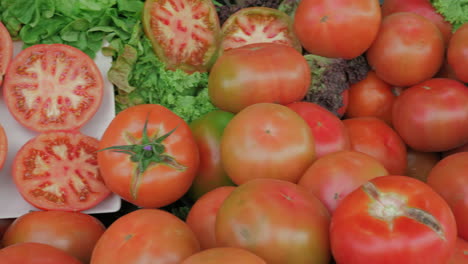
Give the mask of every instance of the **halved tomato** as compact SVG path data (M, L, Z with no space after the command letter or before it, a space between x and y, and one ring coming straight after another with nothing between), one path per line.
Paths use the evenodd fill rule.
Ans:
M0 169L2 168L6 159L8 150L8 143L7 136L4 129L2 125L0 123Z
M0 45L0 85L2 84L3 76L5 73L8 65L11 60L13 53L13 45L11 37L8 31L5 27L0 20L0 40L1 38Z
M23 145L16 155L13 164L13 177L18 190L25 200L37 208L49 210L76 211L82 211L93 207L99 203L112 192L105 186L99 172L97 161L98 140L77 132L48 132L40 134Z
M18 54L12 61L6 73L3 88L5 102L13 117L21 124L33 130L41 132L52 130L64 130L80 128L92 118L101 104L103 92L103 80L100 70L92 59L79 49L63 44L38 44L25 49Z
M219 19L214 5L211 0L146 0L143 15L143 25L146 36L151 40L154 51L159 58L164 62L169 69L175 69L179 68L187 72L191 72L198 71L203 72L208 70L214 62L217 54L220 29Z

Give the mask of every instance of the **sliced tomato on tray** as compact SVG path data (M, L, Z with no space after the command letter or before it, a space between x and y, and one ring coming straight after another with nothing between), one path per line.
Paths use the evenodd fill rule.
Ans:
M0 40L1 38L0 45L0 85L2 84L3 76L5 73L8 65L12 57L13 53L13 45L11 37L8 31L2 23L0 21Z

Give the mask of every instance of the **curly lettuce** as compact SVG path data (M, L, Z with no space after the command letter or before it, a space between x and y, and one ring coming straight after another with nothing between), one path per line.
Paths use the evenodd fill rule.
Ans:
M468 0L431 0L432 4L437 11L439 13L449 22L453 25L453 30L454 32L463 24L468 22Z

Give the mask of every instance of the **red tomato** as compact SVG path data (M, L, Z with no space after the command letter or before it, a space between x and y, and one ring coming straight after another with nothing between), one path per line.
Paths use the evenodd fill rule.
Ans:
M112 263L127 264L147 263L170 264L180 264L182 260L200 251L200 245L191 229L181 220L168 212L157 209L139 209L121 217L111 224L98 241L93 251L90 264L108 264Z
M222 247L218 248L215 248L202 251L191 256L180 263L182 264L239 264L267 264L264 260L252 253L244 249L232 247Z
M392 91L392 86L383 81L376 75L374 71L370 71L365 79L357 83L350 86L349 93L349 103L345 115L350 118L357 117L376 117L384 121L391 126L392 122L392 109L393 103L396 97Z
M0 239L2 239L4 235L4 234L8 228L15 219L13 218L9 218L7 219L0 219ZM4 246L0 241L0 248L2 248Z
M13 116L19 123L32 130L42 132L46 131L78 129L88 122L94 115L101 104L104 85L100 70L92 59L79 49L63 44L37 44L23 50L12 60L6 73L3 88L4 99L9 110Z
M94 207L110 195L111 191L106 186L102 180L97 163L98 140L78 132L45 132L31 139L17 152L14 160L12 173L14 181L18 190L25 200L37 208L48 210L75 211L82 211Z
M429 0L384 0L382 6L382 16L385 17L391 14L399 12L410 12L418 14L428 19L436 25L442 34L446 45L448 44L450 39L452 36L452 25L448 22L445 19L441 14L439 14Z
M224 52L215 63L210 73L208 83L208 90L210 98L215 106L223 110L235 113L250 105L257 103L273 103L286 104L301 100L307 94L311 80L310 68L301 53L286 45L271 43L258 43L244 46Z
M6 133L2 125L0 123L0 168L1 170L3 166L7 157L8 149L8 142Z
M317 158L321 157L327 154L343 150L351 150L350 140L344 125L340 119L328 110L314 103L308 102L295 102L287 105L285 105L300 115L308 124L314 137L316 157Z
M457 238L455 249L455 252L452 257L449 263L450 264L468 264L468 242L460 238Z
M255 179L237 187L224 201L218 212L215 227L216 239L219 247L236 247L246 249L262 258L269 264L283 264L287 263L302 264L312 263L319 264L329 264L330 258L328 231L330 218L328 211L318 199L308 192L304 187L285 181L274 179Z
M13 245L0 250L0 264L83 264L83 263L61 250L51 246L44 244L28 242Z
M101 150L98 154L98 161L103 178L108 188L126 200L140 207L163 207L176 201L184 195L191 186L199 165L199 155L196 143L189 126L185 121L168 109L160 105L152 104L144 104L130 107L118 113L106 129L99 144ZM112 149L101 151L108 148Z
M449 206L439 195L423 182L406 176L391 176L378 177L366 183L360 188L349 194L339 205L332 217L330 231L332 253L337 263L359 264L370 263L376 264L391 263L436 264L447 263L454 250L457 233L455 220Z
M430 186L444 198L450 206L457 222L458 232L458 236L468 241L468 152L461 152L459 153L453 154L443 159L434 166L427 177L427 184Z
M440 154L435 152L423 152L414 150L410 148L407 148L407 166L406 171L404 175L412 177L422 181L426 182L428 176L431 170L440 160Z
M453 69L449 64L446 56L442 65L438 72L435 76L434 78L447 78L459 81Z
M332 215L340 202L351 192L369 180L379 176L388 175L388 172L382 164L374 158L366 154L353 151L342 151L329 154L315 161L307 170L297 184L304 187L317 197L327 208Z
M383 164L390 174L394 174L403 175L406 170L407 164L407 157L406 146L398 134L393 129L380 119L373 117L361 117L359 118L352 118L344 120L343 121L348 131L351 141L352 150L365 153L375 158Z
M1 21L0 22L0 39L3 41L0 41L0 84L1 86L3 80L3 76L5 73L13 55L13 43L10 34Z
M393 124L395 129L407 145L416 150L428 152L436 152L445 151L459 146L468 142L468 89L461 83L454 80L438 78L426 81L406 89L397 98L394 103L393 110Z
M441 66L444 58L445 48L443 37L438 28L429 20L422 16L408 12L401 12L392 14L383 18L379 32L376 39L368 50L366 54L369 65L373 68L379 78L392 85L405 87L413 85L426 80L432 77L437 73Z
M456 30L452 38L447 49L447 59L448 63L451 67L455 73L456 77L461 81L468 84L468 70L467 72L468 64L468 23L466 23Z
M283 105L267 103L261 103L247 107L236 115L226 127L221 142L221 157L223 166L231 179L238 185L256 178L273 178L296 182L315 159L315 147L314 138L308 125L296 112Z
M222 203L235 188L234 186L225 186L216 188L205 194L193 204L187 216L186 221L187 225L192 229L200 243L201 249L215 248L217 246L216 242L215 231L216 215Z

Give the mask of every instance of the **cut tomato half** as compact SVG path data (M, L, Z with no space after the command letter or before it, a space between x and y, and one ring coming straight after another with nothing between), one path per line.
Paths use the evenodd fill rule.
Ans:
M0 169L2 169L6 159L8 150L8 145L7 136L4 129L2 125L0 123Z
M13 173L14 181L19 192L27 202L40 209L70 211L82 211L94 207L111 193L104 183L99 171L97 160L98 140L78 132L45 132L28 141L19 151L14 160Z
M13 117L22 125L35 131L41 132L53 130L68 130L80 128L92 118L101 104L103 92L103 81L101 73L94 61L82 51L69 45L59 44L38 44L25 49L18 54L12 61L7 71L3 88L5 102Z
M3 79L3 75L4 75L11 60L13 53L13 43L10 35L8 31L2 23L0 21L0 75L0 86L2 83Z

